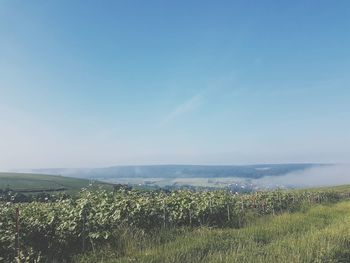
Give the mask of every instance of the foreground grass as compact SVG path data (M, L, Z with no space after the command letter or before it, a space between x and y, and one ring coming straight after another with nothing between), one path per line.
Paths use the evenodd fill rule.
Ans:
M122 246L98 251L82 257L76 260L82 262L157 262L161 263L170 262L272 262L350 262L350 201L331 205L322 205L314 207L305 211L291 214L286 213L281 215L260 218L240 229L216 229L202 228L186 231L182 229L160 233L142 240L138 237L126 237Z

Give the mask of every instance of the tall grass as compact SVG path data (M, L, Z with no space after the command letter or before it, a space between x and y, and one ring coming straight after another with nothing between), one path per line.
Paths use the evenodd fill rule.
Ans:
M172 262L258 262L350 262L350 202L343 202L332 205L321 205L296 213L286 213L274 216L266 216L253 221L240 229L217 229L205 228L168 230L148 235L127 235L119 241L124 244L122 250L110 247L95 251L87 255L76 258L76 262L157 262L161 263Z

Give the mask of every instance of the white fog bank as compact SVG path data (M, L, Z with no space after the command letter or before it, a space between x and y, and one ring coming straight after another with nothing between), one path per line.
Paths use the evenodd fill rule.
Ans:
M295 172L290 173L284 176L277 177L275 176L269 176L256 180L256 183L270 187L282 186L305 187L331 186L346 184L350 184L350 164L338 164L336 165L330 165L315 167L301 171Z

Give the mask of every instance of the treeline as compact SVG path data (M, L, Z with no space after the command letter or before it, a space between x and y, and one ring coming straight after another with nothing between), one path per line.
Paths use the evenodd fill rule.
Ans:
M43 202L54 201L63 199L71 197L69 195L62 192L56 192L57 190L50 192L55 192L55 193L51 193L47 190L38 192L34 190L32 191L27 191L21 192L14 190L10 188L6 188L4 189L0 189L0 202L22 203L37 202Z

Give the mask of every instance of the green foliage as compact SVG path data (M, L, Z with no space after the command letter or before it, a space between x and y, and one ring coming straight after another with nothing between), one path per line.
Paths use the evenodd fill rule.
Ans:
M225 228L210 228L206 227L190 229L186 232L171 233L172 238L163 243L152 236L145 241L146 247L128 247L123 256L114 254L116 249L112 247L102 249L77 258L76 262L93 263L100 262L109 263L116 262L161 263L165 262L218 263L229 262L249 263L253 262L268 263L279 262L283 263L296 262L304 263L325 262L350 262L350 201L331 205L319 205L309 208L307 212L285 213L274 216L270 215L259 218L252 224L239 229Z
M121 189L113 192L83 190L78 198L64 199L51 202L36 202L17 204L0 202L0 254L5 262L12 262L16 255L14 244L16 219L15 212L17 206L20 211L20 233L19 237L20 249L20 254L25 257L37 260L53 262L58 257L61 262L69 261L72 255L94 249L107 244L118 245L125 231L129 234L136 233L141 236L140 231L145 234L162 229L168 229L180 227L197 227L201 226L218 227L242 227L251 215L266 215L298 210L305 203L316 203L336 201L341 198L341 194L328 191L324 192L284 192L280 191L256 193L249 195L239 195L224 191L199 192L181 191L166 193L160 191L156 192L150 192Z

